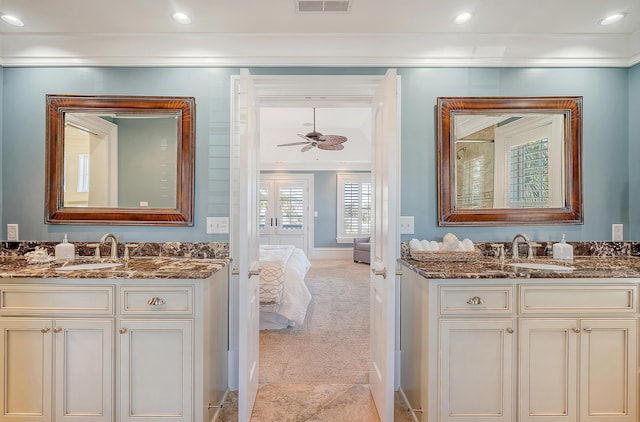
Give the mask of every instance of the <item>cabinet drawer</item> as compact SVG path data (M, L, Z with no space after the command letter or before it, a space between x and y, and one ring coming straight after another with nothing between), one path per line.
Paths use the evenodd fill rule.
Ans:
M113 301L114 293L114 286L94 286L46 285L30 285L20 286L13 285L0 287L0 314L6 315L84 314L107 315L113 315L114 311Z
M193 313L193 286L163 286L145 285L143 286L123 286L121 290L121 314L143 314L156 313L178 315L189 315Z
M503 314L507 314L512 313L513 309L512 302L512 286L484 286L480 287L470 286L440 286L440 303L439 307L441 315L456 314L490 313Z
M569 314L582 313L595 314L610 313L637 313L637 287L633 285L587 285L555 286L521 285L520 290L520 313L524 314L549 313Z

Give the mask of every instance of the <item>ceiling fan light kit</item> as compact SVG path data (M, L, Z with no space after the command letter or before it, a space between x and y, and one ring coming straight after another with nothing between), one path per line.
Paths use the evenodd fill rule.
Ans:
M315 124L315 106L313 109L313 130L305 135L299 134L297 135L306 141L281 144L277 145L278 147L285 146L305 145L301 148L301 152L305 152L310 150L315 147L319 149L332 151L343 150L345 145L341 145L347 141L346 136L336 135L324 135L321 133L316 131Z

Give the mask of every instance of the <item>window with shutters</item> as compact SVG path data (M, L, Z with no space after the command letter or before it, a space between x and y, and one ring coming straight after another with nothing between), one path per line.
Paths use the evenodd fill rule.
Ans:
M89 192L89 154L83 153L78 154L78 167L77 188L77 192Z
M303 228L304 218L304 187L299 185L292 185L288 186L280 186L279 191L279 201L281 222L280 227L283 230L299 230Z
M261 184L259 192L259 213L258 217L259 223L259 230L261 231L265 230L268 224L267 221L269 209L269 184Z
M337 243L351 243L355 237L362 237L369 236L371 231L372 217L372 190L370 173L339 173L337 179L338 204L337 239Z
M532 208L548 207L549 199L548 142L548 138L545 137L519 145L510 147L509 186L509 207L516 208Z

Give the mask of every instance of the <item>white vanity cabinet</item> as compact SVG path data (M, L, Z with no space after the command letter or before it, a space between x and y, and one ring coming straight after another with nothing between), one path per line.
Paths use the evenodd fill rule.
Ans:
M467 279L426 279L409 268L404 268L401 281L400 338L400 386L417 420L424 422L550 421L583 422L638 421L638 280L634 279Z
M69 420L88 422L163 421L211 422L227 390L228 328L228 270L226 266L207 279L0 279L0 371L3 381L0 385L0 422L64 421Z
M66 284L51 285L17 284L1 285L0 310L0 327L2 335L0 353L0 372L4 381L0 386L0 396L1 404L0 421L56 421L75 420L108 422L113 420L113 387L114 383L113 364L113 317L113 286L95 286L91 288Z
M520 284L519 357L519 393L520 409L519 422L543 421L615 421L638 422L638 392L637 318L636 285L611 283L613 284L553 284Z

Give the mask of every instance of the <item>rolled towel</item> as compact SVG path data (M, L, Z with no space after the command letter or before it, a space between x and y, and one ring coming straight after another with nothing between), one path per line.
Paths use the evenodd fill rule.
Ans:
M434 241L430 241L429 244L429 248L428 250L436 251L439 250L440 246L439 246L438 242Z
M409 245L410 249L417 250L423 250L421 243L419 240L414 238L410 240Z
M442 249L447 250L457 250L459 245L459 241L457 237L453 234L451 233L447 233L443 238L443 244Z
M425 240L420 241L422 249L426 251L430 250L429 243L429 241Z
M465 251L474 251L475 248L473 243L470 239L466 238L461 242Z

